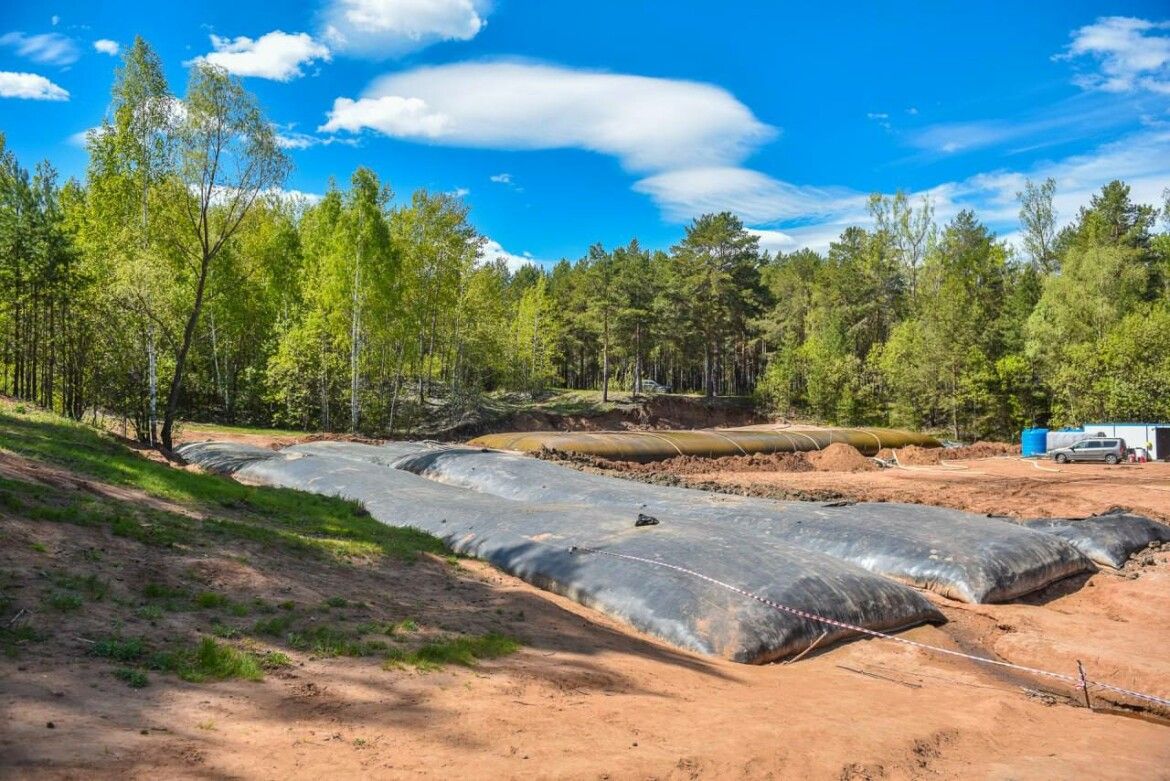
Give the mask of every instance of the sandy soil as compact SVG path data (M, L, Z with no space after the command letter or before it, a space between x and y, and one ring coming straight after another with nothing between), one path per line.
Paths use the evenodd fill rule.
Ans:
M188 684L158 676L147 689L130 690L109 676L109 663L85 657L87 635L101 631L100 616L0 666L0 751L8 777L188 777L289 778L410 776L593 778L1170 778L1170 725L1115 710L1089 711L1077 704L1074 692L1032 678L1007 676L883 641L854 641L790 664L750 667L685 654L643 637L570 601L545 594L476 562L430 563L340 573L304 563L294 579L261 550L245 550L234 558L177 554L161 567L142 559L137 545L90 530L8 520L3 565L10 569L33 540L74 561L82 550L101 548L107 561L123 561L116 591L192 568L211 586L241 594L284 595L303 601L337 593L392 615L409 614L453 628L481 630L503 625L526 644L518 654L471 669L454 668L430 674L382 669L372 660L296 658L297 667L259 683ZM1170 554L1158 554L1124 574L1097 574L1073 593L1041 595L1030 604L960 606L940 600L951 623L904 632L904 637L952 648L979 648L1018 662L1071 673L1081 658L1092 677L1170 694L1164 649L1170 641Z
M1113 778L1170 779L1170 712L1137 712L1130 703L1094 695L1094 711L1083 708L1079 692L1060 683L1003 671L881 640L861 640L815 651L795 663L750 667L680 652L595 612L471 561L372 562L347 565L293 557L246 542L227 549L157 550L101 530L0 515L0 571L17 604L35 606L50 564L68 563L69 572L108 579L109 597L68 618L33 612L49 639L23 647L15 659L0 657L0 775L15 778L354 778L358 777L607 778L987 778L1000 779ZM258 682L190 684L156 673L147 689L131 690L111 676L112 663L86 656L93 639L109 633L118 612L147 582L195 582L238 599L292 600L309 606L340 595L352 605L337 621L417 619L422 632L506 632L524 643L519 653L468 669L453 667L429 674L381 667L378 658L317 658L272 644L292 656L295 666ZM1090 678L1170 697L1170 550L1145 552L1123 570L1070 579L1026 599L1006 605L964 605L928 595L946 613L947 625L911 629L900 637L1074 675L1080 659ZM863 472L721 473L701 478L768 487L770 480L820 481L836 490L939 503L964 502L1025 515L1077 514L1119 505L1170 512L1170 465L1119 467L1068 466L1051 473L1012 459L994 459L943 469ZM166 614L160 631L176 635L207 630L212 618L196 611ZM101 485L70 485L64 476L9 465L6 476L105 494ZM133 618L118 631L143 631Z
M999 457L986 459L949 461L933 466L911 466L848 474L824 471L742 471L716 469L686 471L685 481L760 495L823 494L858 500L921 503L1018 518L1047 517L1083 517L1119 506L1162 520L1170 520L1170 463L1126 464L1114 466L1082 464L1057 465L1049 461L1023 460L1017 457Z

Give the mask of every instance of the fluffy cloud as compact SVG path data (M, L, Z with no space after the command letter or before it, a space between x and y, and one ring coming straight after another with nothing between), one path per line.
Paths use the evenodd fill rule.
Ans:
M69 99L69 92L39 74L16 72L0 72L0 97L36 100L65 101Z
M115 41L108 39L100 39L93 42L93 47L96 52L112 56L117 56L120 52L120 45Z
M189 62L204 62L221 67L233 74L245 77L256 77L286 82L304 75L301 66L311 64L318 60L329 61L331 55L329 49L305 33L289 34L279 30L266 34L254 40L243 35L232 40L212 34L210 38L214 51Z
M748 233L758 238L760 249L774 254L790 252L798 247L796 240L791 236L783 231L760 229L748 229Z
M648 172L683 166L718 165L740 160L776 133L756 118L750 110L721 87L695 82L606 73L519 62L493 62L426 67L386 76L374 82L360 99L338 98L322 129L326 131L371 129L390 136L456 146L522 150L566 148L585 149L617 157L628 170Z
M936 221L944 224L963 209L974 209L978 217L1010 242L1019 234L1017 194L1028 178L1038 181L1052 176L1057 186L1054 205L1061 223L1066 225L1103 185L1114 179L1123 179L1131 188L1131 196L1136 202L1159 204L1170 175L1170 129L1142 131L1101 146L1091 152L1041 164L1022 171L1002 169L944 183L910 195L915 202L926 196L934 204ZM680 219L703 211L730 210L750 223L775 227L756 232L765 248L789 251L803 246L824 251L849 225L870 225L865 193L841 188L818 188L788 184L759 175L713 175L696 177L687 188L667 189L671 201L663 205ZM689 204L682 196L691 194Z
M324 13L324 38L336 49L353 55L378 59L397 57L441 41L456 40L465 41L474 38L486 24L487 5L485 0L331 0Z
M296 131L293 123L285 126L273 125L276 145L282 148L299 150L319 146L330 146L334 144L341 144L355 147L359 141L354 138L339 138L335 136L320 136Z
M63 66L72 64L79 59L80 53L72 38L56 33L50 33L35 35L27 35L22 32L9 32L0 37L0 46L13 47L19 55L40 63Z
M774 179L760 172L738 167L700 167L666 172L642 179L634 184L635 190L651 197L669 219L684 222L699 214L727 210L735 213L746 222L759 224L790 220L824 217L865 206L865 196L843 188L821 188L796 185Z
M1073 33L1073 39L1062 58L1071 59L1090 56L1099 67L1099 72L1080 75L1076 81L1083 88L1119 93L1143 90L1170 95L1170 33L1170 22L1154 22L1136 18L1115 16L1098 18L1093 24L1082 27Z
M317 129L322 132L333 132L346 131L356 133L368 127L389 136L407 138L418 140L439 139L451 121L446 116L433 112L425 101L419 98L405 98L398 96L388 95L374 98L362 98L356 101L348 98L337 98L325 124Z
M512 184L512 174L505 172L503 173L489 176L489 180L494 183L503 184Z
M509 269L514 273L524 266L533 265L542 265L529 252L519 255L506 251L500 243L486 237L482 250L482 261L487 262L493 262L497 260L503 260Z

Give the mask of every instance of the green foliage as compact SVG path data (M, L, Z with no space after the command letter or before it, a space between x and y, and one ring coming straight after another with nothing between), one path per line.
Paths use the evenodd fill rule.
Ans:
M133 662L142 658L146 651L145 645L142 638L127 638L111 637L99 641L92 646L89 651L90 655L122 662Z
M0 402L0 448L114 484L143 490L152 496L184 502L203 509L208 518L198 524L201 532L289 547L307 554L340 557L392 556L411 561L423 552L442 554L447 548L436 538L418 530L393 528L375 520L356 503L292 490L245 486L229 478L185 471L143 458L113 439L86 426L37 412L26 416L11 416ZM30 517L58 522L107 527L114 532L151 545L169 545L193 539L195 522L187 516L87 494L78 495L62 505L51 492L28 483L0 478L0 496L8 492L28 507L23 511ZM186 591L170 592L160 583L147 587L160 589L156 598L184 598ZM232 519L213 517L225 507L235 508Z
M1059 232L1055 182L1026 182L1019 193L1022 257L1017 257L967 210L937 227L929 197L916 202L903 192L869 198L870 228L848 227L824 254L805 249L773 258L759 249L759 237L730 212L698 215L670 251L645 249L636 239L609 251L599 244L550 268L515 267L475 229L466 204L456 196L419 190L395 202L390 184L364 166L314 204L275 195L290 166L255 98L226 72L203 63L192 68L180 112L158 57L140 37L128 50L115 78L108 119L88 137L86 182L61 182L48 162L26 169L0 139L0 393L79 419L91 415L148 444L170 443L178 419L372 434L425 433L437 407L473 423L496 391L538 402L553 386L608 394L652 378L682 392L753 396L770 412L843 424L904 424L949 431L952 437L1012 436L1023 425L1119 416L1151 418L1159 407L1149 388L1164 382L1162 353L1133 345L1141 320L1170 295L1170 234L1156 232L1158 209L1134 202L1127 184L1111 181ZM307 529L264 528L216 518L219 531L353 556L387 549L388 540L318 542ZM161 546L183 543L189 529L128 516L103 520L115 533ZM200 487L134 466L120 479L158 481L157 490L182 494ZM1087 371L1118 372L1125 355L1144 361L1134 377L1098 378ZM81 523L66 511L42 506L44 516Z
M266 658L217 641L211 637L204 637L196 646L180 648L156 654L151 665L160 670L174 673L184 680L197 683L233 679L240 679L257 681L262 680Z
M79 609L83 604L83 600L81 596L73 592L63 591L57 591L50 594L46 600L49 606L61 612L71 612Z
M489 633L484 635L476 635L452 637L427 643L414 650L393 648L386 656L385 667L390 668L410 666L425 671L437 669L447 664L456 664L469 667L474 666L478 660L497 658L511 654L519 650L520 644L512 638L496 633Z
M147 675L144 671L132 668L118 668L113 671L114 677L124 682L131 688L143 688L149 685L149 680Z

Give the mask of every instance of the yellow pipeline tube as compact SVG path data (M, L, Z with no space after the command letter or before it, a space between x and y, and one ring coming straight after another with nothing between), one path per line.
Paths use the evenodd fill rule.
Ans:
M883 448L897 448L913 445L930 448L941 447L941 443L929 436L903 430L874 428L842 428L808 429L787 428L780 430L715 429L707 430L582 432L524 432L491 434L472 439L468 445L497 449L536 452L544 449L616 460L647 462L687 455L711 458L759 453L799 452L820 450L835 442L848 443L870 457Z

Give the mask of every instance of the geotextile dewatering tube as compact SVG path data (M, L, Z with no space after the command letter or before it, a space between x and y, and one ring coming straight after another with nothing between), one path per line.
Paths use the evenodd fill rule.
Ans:
M528 452L546 450L618 460L644 462L663 460L679 456L718 457L760 454L816 451L838 442L849 444L866 456L875 456L882 448L899 448L912 445L928 448L942 447L934 437L902 430L877 428L838 428L810 429L787 428L782 430L740 429L715 429L680 431L542 432L524 432L489 434L469 441L470 446Z

